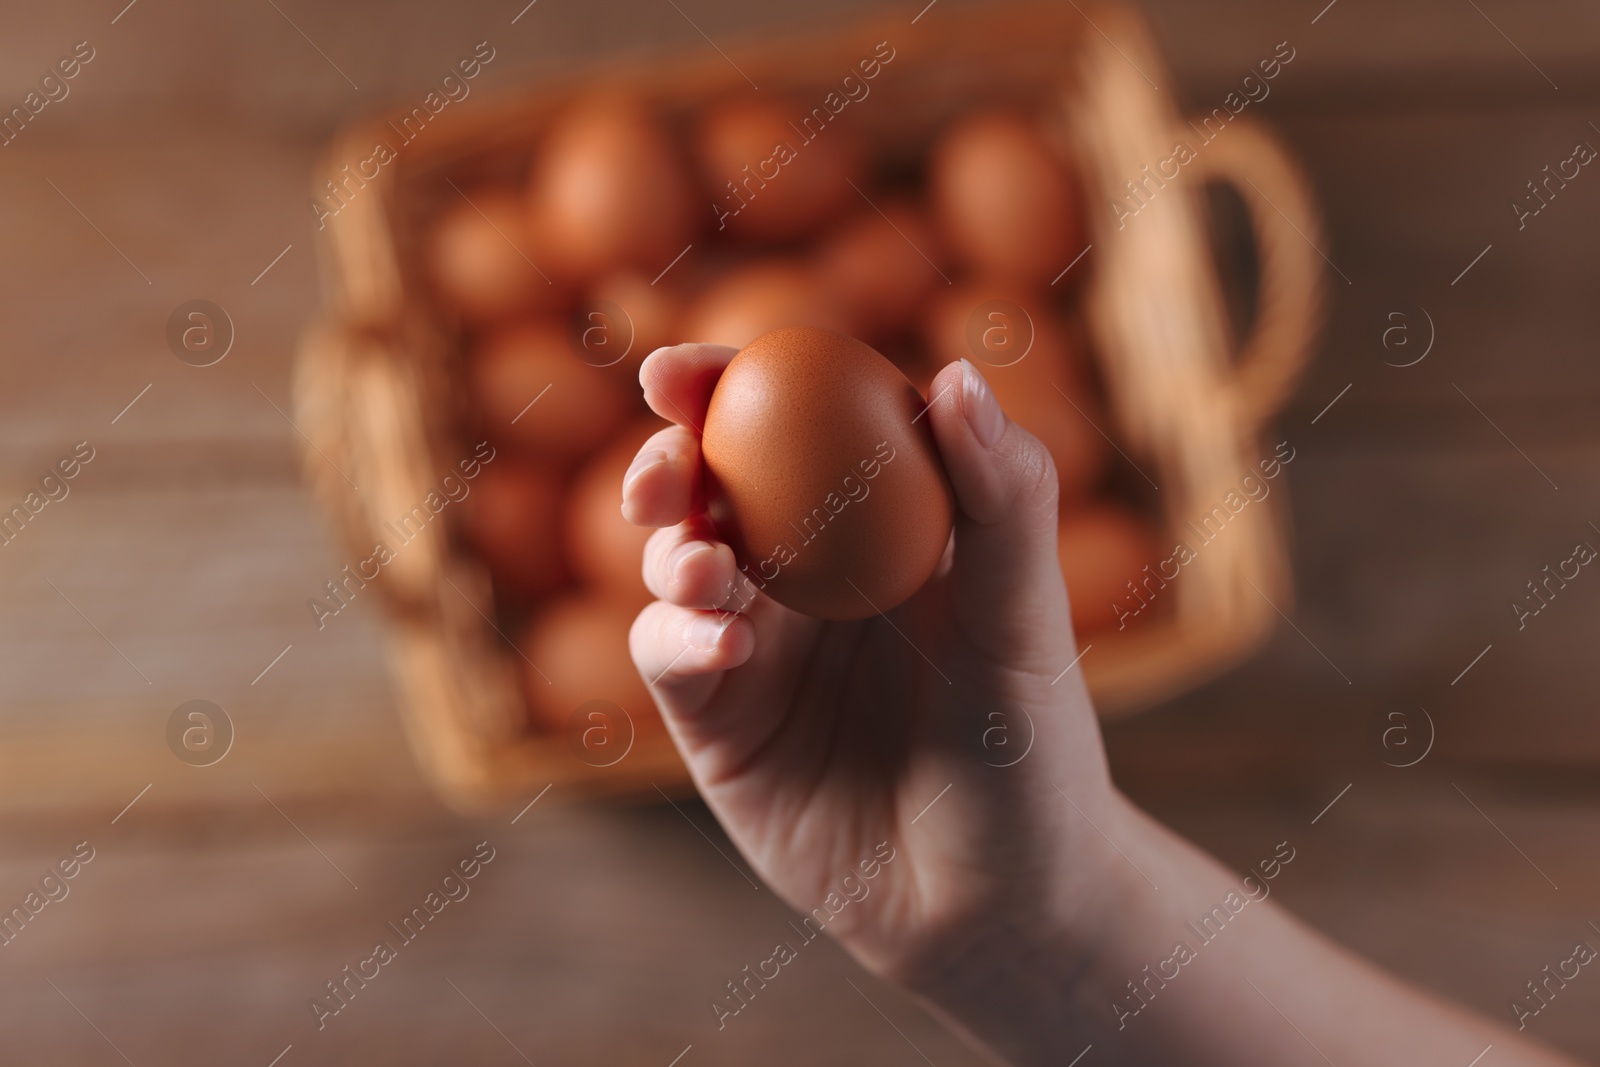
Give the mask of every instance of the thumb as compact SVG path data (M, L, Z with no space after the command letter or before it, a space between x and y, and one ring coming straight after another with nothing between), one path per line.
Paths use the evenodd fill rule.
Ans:
M1071 655L1070 615L1057 553L1058 484L1054 462L1038 439L1006 416L987 381L966 359L946 366L930 385L932 429L957 502L951 575L953 604L967 636L991 659L1023 669L1054 673L1064 649Z

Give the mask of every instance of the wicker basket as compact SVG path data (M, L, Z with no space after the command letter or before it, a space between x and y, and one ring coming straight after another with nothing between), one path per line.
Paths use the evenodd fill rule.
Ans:
M874 144L920 145L953 109L977 97L1047 102L1080 163L1089 205L1092 271L1082 300L1119 437L1154 483L1165 530L1176 538L1257 468L1260 435L1301 368L1321 315L1316 211L1304 179L1271 138L1237 118L1121 229L1109 204L1144 166L1166 158L1192 131L1146 76L1168 81L1140 20L1123 7L987 9L937 8L913 25L902 19L730 51L739 70L717 55L608 67L476 104L408 147L327 224L324 244L328 313L303 343L294 392L308 477L351 551L369 552L385 521L408 510L469 447L456 437L462 389L450 368L454 338L423 297L415 240L426 201L447 177L481 177L529 156L534 133L553 109L588 86L630 85L670 112L746 87L742 71L766 89L814 93L885 39L899 54L852 117ZM383 590L406 727L418 759L448 802L466 810L518 801L555 782L602 794L682 790L688 778L666 737L646 734L609 767L576 757L567 738L529 732L515 651L497 626L492 586L481 564L436 536L419 538L384 569ZM1096 635L1081 664L1102 716L1123 715L1223 671L1262 641L1290 596L1280 480L1269 497L1240 511L1172 585L1170 611L1117 635ZM1250 213L1262 269L1254 324L1243 343L1233 341L1206 231L1202 180L1235 184ZM322 178L369 154L384 119L349 131L333 145Z

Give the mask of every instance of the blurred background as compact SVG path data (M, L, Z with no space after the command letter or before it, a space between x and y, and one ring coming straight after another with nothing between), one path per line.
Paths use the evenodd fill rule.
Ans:
M400 726L378 599L360 599L319 632L305 604L348 559L303 482L290 379L297 343L323 308L310 178L337 129L424 94L481 40L496 49L461 108L602 59L665 52L689 56L877 13L904 20L906 41L959 5L816 3L808 12L725 0L341 5L265 0L220 6L118 0L0 10L0 104L11 109L83 41L71 87L0 146L0 302L11 332L0 369L0 501L10 508L85 441L93 456L0 552L0 908L19 907L64 855L94 856L0 951L0 1015L8 1063L175 1063L977 1063L914 1004L826 945L720 1034L706 1006L726 979L763 955L789 913L750 873L698 803L585 803L555 787L532 807L456 815L421 778ZM1581 2L1189 3L1140 3L1171 72L1154 89L1182 113L1209 110L1283 40L1297 53L1250 115L1271 125L1308 172L1323 210L1329 326L1274 435L1298 449L1285 483L1295 594L1267 647L1222 678L1106 728L1116 780L1138 803L1241 869L1282 839L1299 850L1279 899L1326 933L1400 973L1507 1022L1526 982L1600 934L1600 728L1595 727L1600 577L1539 585L1583 543L1600 546L1596 250L1600 176L1528 188L1600 138L1600 11ZM494 853L470 890L320 1032L307 1004L483 841ZM1580 1056L1600 1057L1600 980L1575 981L1528 1028ZM235 335L226 359L201 369L173 357L166 330L174 308L200 298L225 308ZM168 719L187 700L215 702L233 724L227 757L201 768L174 757Z

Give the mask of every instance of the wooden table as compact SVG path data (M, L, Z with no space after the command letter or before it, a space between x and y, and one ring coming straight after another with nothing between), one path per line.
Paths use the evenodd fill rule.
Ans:
M0 956L0 1030L5 1062L261 1063L394 1063L642 1063L680 1063L978 1062L904 997L869 979L827 943L720 1034L705 1002L781 928L787 911L752 881L703 808L587 808L549 796L520 818L462 819L442 811L416 777L396 724L373 607L359 603L317 632L304 603L340 565L297 475L287 384L292 345L318 303L307 174L334 124L425 87L480 39L498 48L480 89L649 41L696 48L790 16L719 0L691 5L619 4L599 12L547 0L531 8L478 1L441 10L365 4L57 8L9 20L0 99L12 100L78 39L97 49L64 99L0 151L0 283L11 337L0 371L0 501L14 502L80 440L96 452L77 479L0 551L0 903L13 904L75 842L90 841L96 857ZM1309 165L1326 204L1333 315L1325 348L1279 431L1300 450L1291 474L1299 602L1269 648L1243 669L1108 733L1117 778L1134 797L1241 868L1284 838L1300 851L1281 898L1303 917L1401 973L1509 1020L1508 998L1600 921L1597 687L1600 578L1580 577L1520 632L1511 605L1543 568L1600 535L1596 265L1600 178L1584 172L1520 232L1508 202L1579 139L1600 145L1600 22L1591 6L1428 3L1399 12L1364 3L1186 5L1150 4L1186 102L1207 109L1281 39L1299 51L1260 109ZM487 839L497 853L471 891L319 1033L306 1002L420 898L446 867ZM166 723L176 705L197 697L223 705L237 729L233 751L214 767L185 766L167 750ZM202 296L227 309L238 337L226 360L202 369L175 360L163 336L172 309ZM1576 1052L1600 1057L1600 981L1576 981L1529 1029ZM1437 729L1429 757L1407 769L1379 740L1386 712L1421 708ZM1382 341L1396 311L1420 339L1426 313L1438 335L1429 357L1411 368Z

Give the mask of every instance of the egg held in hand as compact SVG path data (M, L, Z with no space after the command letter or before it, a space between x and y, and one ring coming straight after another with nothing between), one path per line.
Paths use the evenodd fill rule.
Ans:
M924 414L927 402L889 360L859 340L821 328L791 327L768 332L743 348L726 367L711 397L703 432L707 507L721 537L733 548L743 577L780 604L813 617L838 620L864 618L896 607L915 593L935 571L951 534L955 501Z

